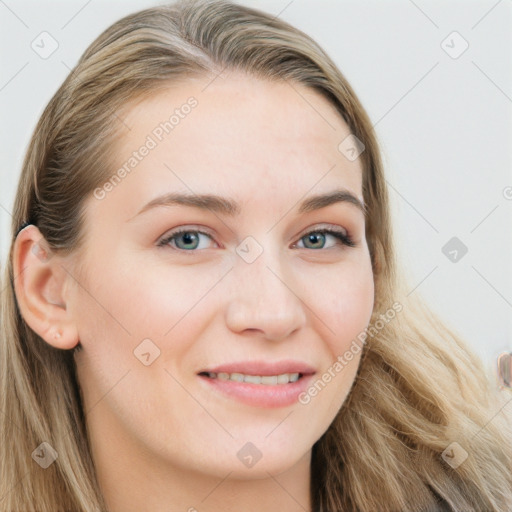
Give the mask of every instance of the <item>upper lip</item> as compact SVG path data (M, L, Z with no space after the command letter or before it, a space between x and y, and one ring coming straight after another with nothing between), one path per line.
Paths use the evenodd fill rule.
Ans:
M315 369L309 365L300 361L286 360L272 362L264 361L244 361L229 363L209 368L206 368L198 373L239 373L247 375L269 376L280 375L288 373L311 374L315 374Z

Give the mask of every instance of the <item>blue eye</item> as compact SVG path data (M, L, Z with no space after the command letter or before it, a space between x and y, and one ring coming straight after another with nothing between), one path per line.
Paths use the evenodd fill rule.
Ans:
M208 233L202 231L190 229L181 229L172 233L158 243L158 246L166 246L173 242L183 241L185 245L193 245L193 247L174 247L175 248L188 251L198 248L199 235L201 234L206 236L211 237ZM202 247L203 250L206 247Z
M344 232L332 229L321 229L317 230L311 231L302 237L301 236L301 240L306 239L313 244L317 244L319 240L325 242L326 235L330 235L338 240L338 245L341 241L341 245L345 245L349 247L356 247L354 242L349 235L345 234ZM318 248L316 247L305 247L308 248ZM324 246L319 248L325 248Z
M204 249L209 247L199 247L200 235L204 235L212 239L210 234L203 231L191 229L178 229L160 241L157 245L161 247L171 246L171 248L189 252L198 249ZM349 235L340 230L330 229L319 229L308 232L299 239L301 240L306 239L310 243L314 245L320 242L322 247L303 247L307 249L321 249L325 248L321 242L325 243L326 236L331 236L338 240L334 245L344 245L350 247L355 247L355 243ZM183 242L183 245L179 245Z

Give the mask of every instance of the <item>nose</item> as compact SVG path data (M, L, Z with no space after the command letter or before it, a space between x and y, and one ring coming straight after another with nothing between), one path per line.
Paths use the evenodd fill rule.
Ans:
M279 341L285 339L305 325L307 316L305 310L306 306L299 296L299 291L291 270L282 257L265 248L255 261L249 263L237 256L234 268L230 277L231 282L229 299L226 311L226 323L231 330L239 334L246 334L250 332L262 338L274 341Z

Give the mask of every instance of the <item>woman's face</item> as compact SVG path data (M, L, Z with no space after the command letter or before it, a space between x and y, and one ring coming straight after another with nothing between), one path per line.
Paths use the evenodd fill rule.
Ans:
M125 450L156 465L219 475L230 472L243 478L277 474L309 458L311 448L335 418L352 385L360 359L360 352L341 368L334 365L369 322L373 307L374 287L363 212L356 204L363 201L361 159L347 159L338 147L351 131L327 100L305 86L261 80L234 72L214 79L190 80L138 102L112 122L122 122L123 136L111 149L117 165L111 171L118 177L99 187L86 203L86 243L68 300L83 349L75 355L93 449L97 459L110 450ZM308 202L312 197L336 192L344 192L336 202ZM331 382L317 384L316 393L308 391L328 371ZM185 200L165 203L165 195L186 196ZM341 239L320 230L328 228L340 233Z

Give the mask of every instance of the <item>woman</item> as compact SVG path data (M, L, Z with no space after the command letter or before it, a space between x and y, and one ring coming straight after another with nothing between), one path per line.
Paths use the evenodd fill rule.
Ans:
M482 366L462 342L412 294L396 271L387 192L378 146L369 118L341 72L313 40L287 23L255 10L222 1L193 1L148 9L119 20L93 42L50 102L37 125L24 162L13 214L13 237L2 304L1 395L1 510L150 511L306 510L311 511L507 511L512 503L510 427L505 401L486 380Z

